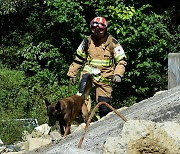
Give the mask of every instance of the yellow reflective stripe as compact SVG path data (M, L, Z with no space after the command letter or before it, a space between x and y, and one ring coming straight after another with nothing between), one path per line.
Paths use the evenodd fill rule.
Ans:
M75 51L78 53L76 54L85 59L86 57L87 59L87 55L83 52L79 50Z
M83 70L86 71L87 71L87 72L92 74L93 69L91 69L93 68L87 65L86 64Z
M100 66L108 66L112 65L113 61L110 59L106 60L92 59L90 62L91 65Z
M102 82L100 83L111 84L111 80L103 77L99 75L93 75L93 78L97 81ZM92 73L93 68L87 65L86 65L83 70L88 72L89 73L93 74Z
M88 73L92 74L93 68L87 65L86 65L83 70L88 72ZM93 75L93 78L97 81L99 81L101 77L100 75Z
M126 57L124 53L123 54L119 54L115 56L115 61L117 62L123 58Z
M101 76L99 75L93 75L93 78L97 81L99 81L101 78Z
M111 84L113 82L111 80L103 77L99 80L99 82L107 84Z

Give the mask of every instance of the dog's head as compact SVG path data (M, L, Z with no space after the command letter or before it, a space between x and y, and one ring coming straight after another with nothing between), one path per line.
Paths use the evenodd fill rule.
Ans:
M54 126L55 125L57 120L60 115L61 111L61 108L60 101L55 102L57 103L50 104L48 100L46 98L45 101L47 109L47 114L49 118L48 126L49 125L50 126Z

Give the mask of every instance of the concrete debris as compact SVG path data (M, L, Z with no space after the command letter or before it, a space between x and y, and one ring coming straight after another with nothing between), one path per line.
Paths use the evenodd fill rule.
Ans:
M158 91L153 95L155 96L160 94L166 92L166 90L162 91Z
M28 152L41 147L44 146L51 144L62 139L62 137L60 133L56 131L49 132L51 128L47 125L49 124L44 124L35 128L34 130L31 134L26 131L23 134L23 142L19 142L14 145L8 146L1 146L0 149L0 153L14 154L19 153L19 154L24 153L28 153Z
M142 153L165 154L177 154L180 150L180 124L172 122L158 123L156 124L155 122L142 120L130 120L124 124L122 132L118 137L108 137L104 145L103 154L138 154ZM174 135L170 135L172 130L174 131Z
M31 138L28 142L28 148L27 152L31 151L38 148L42 146L48 145L48 144L52 143L52 140L51 139L37 138Z
M4 144L0 138L0 146Z
M43 125L36 127L35 130L43 135L48 135L51 129L52 128L47 125L49 124L43 124Z

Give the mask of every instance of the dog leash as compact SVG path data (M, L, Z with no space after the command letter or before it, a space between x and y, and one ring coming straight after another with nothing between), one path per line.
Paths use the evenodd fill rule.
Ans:
M82 143L84 139L85 135L87 131L91 121L95 113L95 112L100 105L104 104L105 105L112 110L120 117L122 118L122 121L123 119L126 123L127 120L124 116L110 105L108 103L104 102L99 102L95 107L91 113L91 114L86 124L84 133L81 138L78 144L78 148L81 148Z

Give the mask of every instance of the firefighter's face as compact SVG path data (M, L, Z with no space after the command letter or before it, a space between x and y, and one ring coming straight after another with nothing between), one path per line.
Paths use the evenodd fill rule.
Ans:
M91 31L96 35L104 34L104 33L106 30L106 26L104 24L96 22L94 22L91 26Z

